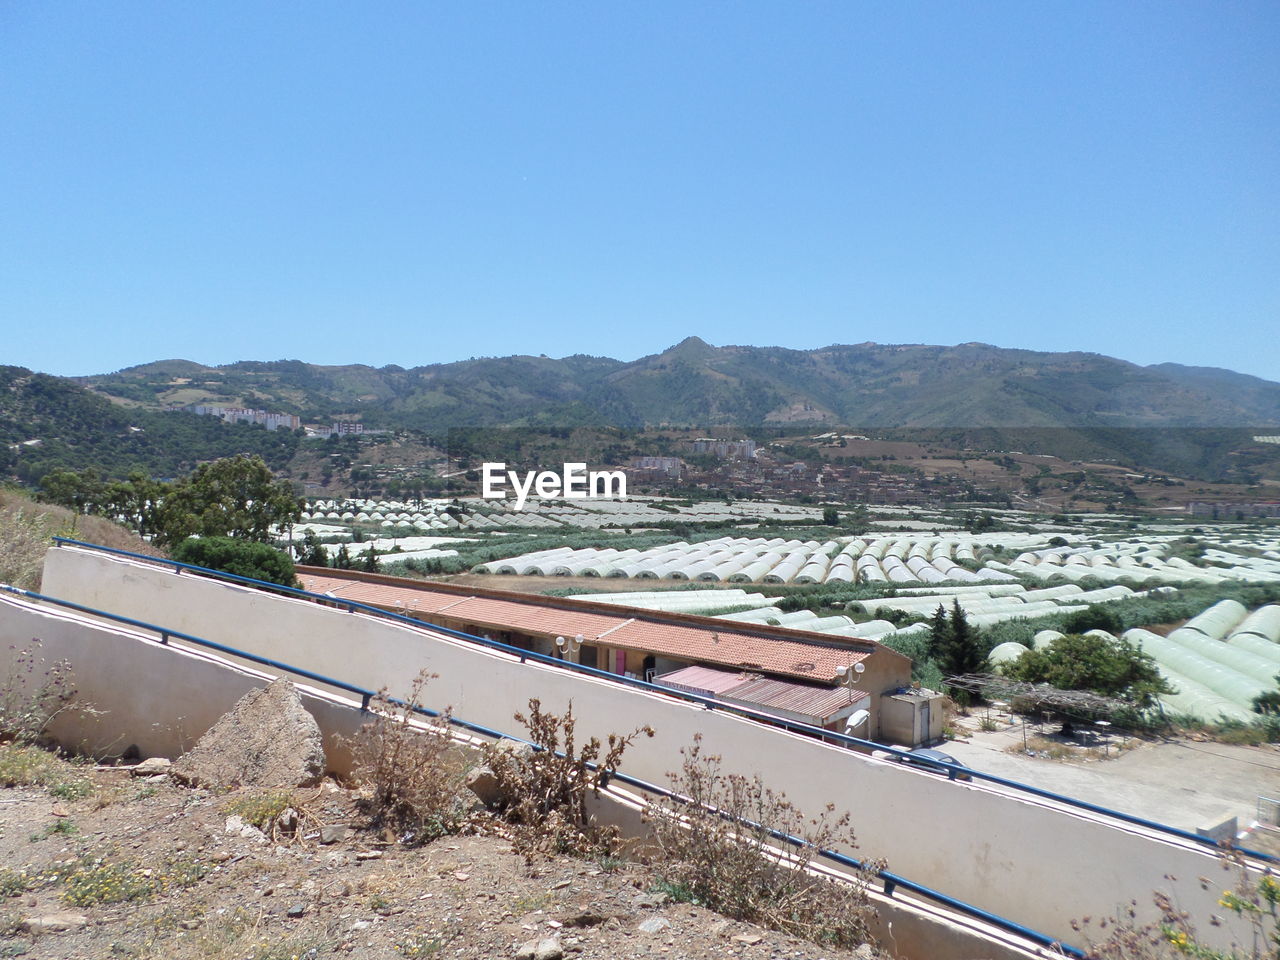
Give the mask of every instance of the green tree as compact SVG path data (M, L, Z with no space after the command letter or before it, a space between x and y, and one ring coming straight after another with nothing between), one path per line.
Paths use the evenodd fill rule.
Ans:
M183 540L172 547L171 556L178 561L285 586L296 586L295 565L287 554L266 544L223 537L201 537Z
M321 567L328 566L328 559L327 554L314 531L308 531L303 538L299 562L304 565Z
M1044 650L1032 649L1004 667L1005 675L1013 680L1034 683L1045 683L1060 690L1085 690L1104 696L1127 700L1144 709L1154 705L1159 694L1173 691L1161 676L1154 660L1136 645L1124 639L1098 635L1068 634L1055 640Z
M954 602L949 616L940 604L931 623L931 636L930 653L940 669L946 674L954 675L981 672L986 668L986 656L977 633L971 626L957 598Z
M823 524L830 526L837 526L839 522L839 515L837 509L833 506L828 506L823 508Z
M195 535L208 537L227 536L257 542L269 542L272 528L298 522L304 503L295 495L290 481L275 479L270 469L260 458L240 455L200 465L192 475L171 485L165 493L159 509L154 539L164 546Z
M160 510L166 491L166 484L153 479L140 469L130 472L128 480L108 483L101 496L100 511L103 515L131 526L142 536L149 537L155 534L159 526Z
M104 485L97 471L88 469L77 472L67 469L60 469L47 472L40 481L40 489L37 496L38 500L66 507L82 514L95 512L102 498Z
M947 612L944 605L940 603L929 620L930 626L928 650L930 657L935 659L942 648L948 644L950 639L950 627Z
M346 544L341 544L333 559L332 566L337 569L352 569L352 564L351 558Z
M366 572L378 572L380 565L377 557L371 544L362 556L360 569Z
M988 665L985 651L978 633L971 627L957 597L954 601L950 615L940 604L931 620L929 652L931 659L944 676L957 676L965 674L986 672ZM958 702L967 703L972 695L966 691L952 689L952 695Z

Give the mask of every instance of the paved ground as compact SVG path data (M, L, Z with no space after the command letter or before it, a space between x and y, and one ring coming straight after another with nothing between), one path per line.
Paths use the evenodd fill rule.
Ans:
M1239 816L1241 828L1255 820L1258 796L1280 798L1280 745L1250 747L1184 740L1154 741L1128 740L1128 749L1117 750L1123 738L1113 736L1102 759L1082 759L1088 754L1103 754L1101 747L1094 751L1072 750L1080 759L1063 760L1028 756L1022 749L1024 731L1020 722L1012 725L1002 721L997 732L966 731L965 740L954 741L940 747L970 767L1189 830L1215 825L1232 816ZM1037 728L1032 724L1025 731L1033 747ZM977 716L964 720L964 725L977 727ZM1045 734L1057 728L1045 726Z

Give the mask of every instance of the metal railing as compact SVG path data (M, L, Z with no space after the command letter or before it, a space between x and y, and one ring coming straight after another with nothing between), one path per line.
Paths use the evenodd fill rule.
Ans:
M278 670L360 696L360 710L367 711L375 700L434 719L444 718L452 725L494 740L510 740L527 744L537 751L547 748L530 740L415 703L392 697L335 678L180 631L0 583L0 590L39 602L46 603L156 634L158 644L167 645L174 639ZM899 888L969 917L983 922L1066 956L1085 959L1085 952L1054 937L946 894L886 869L878 869L874 876L882 882L884 895L891 898ZM690 799L666 788L615 770L605 770L601 778L603 785L615 780L650 794L685 804L691 803ZM810 846L804 838L771 828L745 818L733 818L746 827L765 831L771 838L798 848ZM857 859L833 850L817 848L814 853L824 860L859 871L866 871L866 865ZM600 769L596 763L586 763L592 771Z
M522 662L533 661L701 705L707 709L719 710L793 732L854 748L888 753L902 760L910 755L910 751L888 746L704 696L516 647L485 637L480 637L358 602L165 559L56 536L55 544L80 547L172 568L177 572L190 571L218 579L341 607L352 613L360 612L421 630L425 629L501 651L519 658ZM1191 831L975 769L930 759L929 769L943 770L951 781L966 778L998 785L1014 791L1119 821L1216 850L1223 846L1213 839ZM1232 844L1230 848L1246 856L1269 863L1280 863L1280 857Z

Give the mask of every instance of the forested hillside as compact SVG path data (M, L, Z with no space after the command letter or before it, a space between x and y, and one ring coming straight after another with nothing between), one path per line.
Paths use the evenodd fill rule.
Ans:
M257 455L278 471L296 457L300 436L176 411L176 407L207 402L296 414L305 422L327 424L335 419L359 420L367 430L412 431L418 444L441 447L456 428L507 427L558 434L577 428L746 430L759 438L840 427L897 435L910 430L957 449L1020 450L1078 460L1104 460L1201 479L1246 482L1277 475L1277 448L1251 443L1254 433L1280 433L1280 384L1227 371L1166 364L1148 367L1089 353L1040 353L971 343L954 346L855 344L808 350L742 346L714 347L693 336L663 352L628 363L603 357L491 357L415 367L322 366L291 360L208 367L186 360L159 361L75 382L14 367L0 368L0 474L32 483L51 468L94 469L119 477L136 468L159 477L184 475L200 462L241 453ZM332 464L321 454L297 469L324 477Z
M955 346L856 344L802 351L772 347L712 346L693 336L663 352L628 363L598 357L500 357L412 367L318 366L295 361L245 362L210 368L184 361L163 361L83 380L95 390L124 402L149 408L203 402L260 407L320 421L337 415L358 416L367 426L442 431L455 426L506 425L648 427L828 423L866 427L1092 427L1254 427L1280 424L1280 384L1225 371L1166 364L1146 367L1090 353L1041 353L972 343Z
M216 418L180 412L163 412L118 406L74 382L16 367L0 367L0 475L35 484L50 469L100 470L108 476L121 477L136 468L156 477L176 477L190 472L200 462L243 453L261 456L273 468L283 467L295 453L300 438L291 431L269 432L261 426L225 423Z

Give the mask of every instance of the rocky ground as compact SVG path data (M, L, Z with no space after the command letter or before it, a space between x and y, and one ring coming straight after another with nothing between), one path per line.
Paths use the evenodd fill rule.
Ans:
M130 768L77 766L46 756L28 785L0 790L0 956L68 960L75 958L212 958L216 960L292 960L298 958L497 957L666 958L792 960L871 956L870 948L833 950L722 917L698 906L668 900L643 866L556 858L528 866L506 840L491 836L447 837L422 847L406 847L369 829L352 792L330 781L289 794L296 816L293 833L268 836L251 825L265 804L279 806L279 797L244 790L223 794L181 786L165 773L137 776ZM26 764L11 747L0 747L0 772Z

